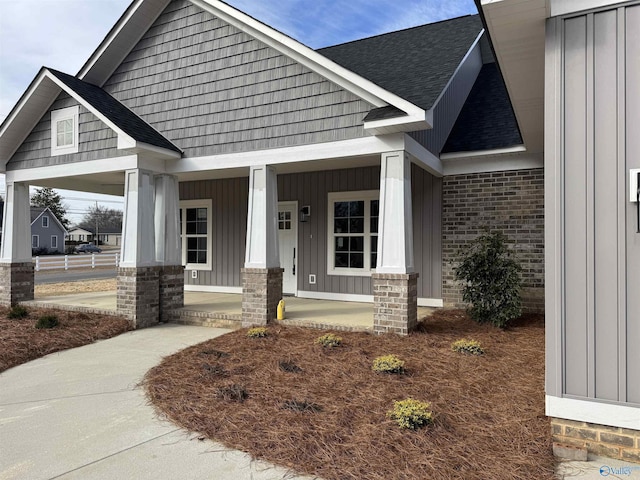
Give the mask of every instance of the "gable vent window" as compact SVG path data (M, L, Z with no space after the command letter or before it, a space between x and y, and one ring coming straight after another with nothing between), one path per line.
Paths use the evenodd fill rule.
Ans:
M59 110L55 110L51 112L51 156L69 154L78 152L78 128L79 106L75 106Z
M47 216L43 216L42 219L42 227L44 228L48 228L49 226L49 217Z

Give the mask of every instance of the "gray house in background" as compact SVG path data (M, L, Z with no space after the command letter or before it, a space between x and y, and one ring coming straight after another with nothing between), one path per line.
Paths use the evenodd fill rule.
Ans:
M31 248L33 253L64 253L65 249L65 238L67 233L65 228L49 208L37 207L30 207L31 229Z
M125 202L117 307L138 328L171 319L171 312L183 303L183 290L241 293L244 325L263 324L275 318L277 302L283 295L373 303L373 331L405 334L415 326L417 306L460 305L461 297L453 276L455 253L487 227L505 232L523 263L524 301L528 310L545 311L547 324L547 407L556 440L628 460L640 458L640 278L640 237L634 224L640 168L640 136L634 133L640 110L640 3L599 0L476 0L480 13L334 46L315 51L219 0L135 0L76 76L43 68L0 128L0 161L6 170L7 202L0 265L0 302L13 303L32 297L33 288L22 279L34 274L27 245L28 184L123 195Z

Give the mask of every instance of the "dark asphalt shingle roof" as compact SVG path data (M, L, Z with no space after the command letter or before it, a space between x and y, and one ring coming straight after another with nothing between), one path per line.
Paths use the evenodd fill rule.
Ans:
M88 83L70 75L48 68L50 72L121 129L127 134L137 141L176 152L181 153L180 149L174 145L167 139L123 104L99 87Z
M412 103L426 110L430 109L443 90L483 27L478 14L453 19L412 28L320 49L318 53Z
M510 147L523 144L523 142L507 91L496 63L490 63L483 66L465 104L462 109L445 145L441 153L475 151Z
M45 209L45 207L32 207L34 206L30 207L30 216L31 222L32 224Z

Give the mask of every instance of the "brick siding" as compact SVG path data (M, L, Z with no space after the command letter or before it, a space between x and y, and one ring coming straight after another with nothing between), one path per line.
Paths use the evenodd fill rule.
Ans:
M417 273L407 274L377 274L372 274L374 298L374 334L394 333L406 335L417 326Z
M118 314L130 320L134 328L144 328L158 324L160 319L160 301L159 297L160 287L159 280L162 267L144 267L132 268L127 267L118 269L117 284L117 310Z
M242 323L243 327L259 325L264 325L275 320L277 316L277 307L278 303L282 298L282 292L283 268L277 268L262 269L252 268L244 268L242 271L243 285L242 308Z
M34 299L34 266L32 262L27 262L23 263L6 263L0 264L0 305L12 306L24 301L29 301Z
M500 231L506 236L523 268L521 275L523 288L522 298L525 311L544 312L544 172L542 168L522 170L446 176L443 181L443 299L446 306L463 307L461 287L455 280L454 269L456 256L460 250L488 229L492 232Z
M184 306L184 268L181 264L177 266L163 266L160 272L159 283L160 319L161 322L168 322L177 320L178 316L178 310Z

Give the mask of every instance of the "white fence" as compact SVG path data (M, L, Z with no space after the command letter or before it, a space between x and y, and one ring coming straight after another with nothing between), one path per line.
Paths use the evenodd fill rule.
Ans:
M106 267L110 266L117 267L119 264L120 256L119 252L114 254L91 254L91 256L83 255L66 255L63 257L59 256L35 257L35 271L52 270L67 270L75 268L87 268Z

